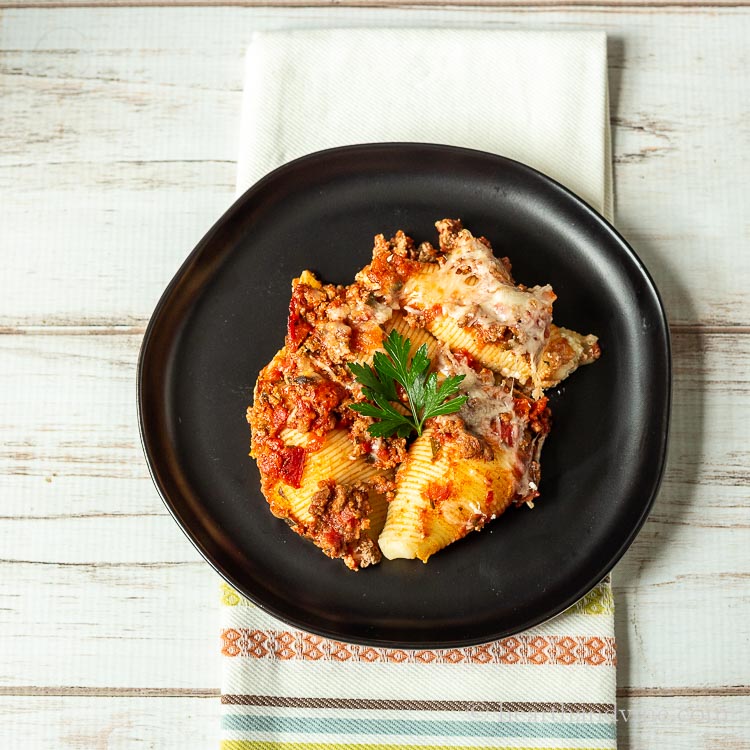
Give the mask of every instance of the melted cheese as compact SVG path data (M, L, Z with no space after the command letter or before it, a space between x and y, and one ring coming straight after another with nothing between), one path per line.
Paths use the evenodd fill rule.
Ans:
M378 540L383 555L389 559L400 558L418 558L424 562L434 553L482 526L493 517L502 513L511 502L514 495L512 462L508 450L496 450L491 460L480 458L463 458L451 444L442 447L437 456L433 455L431 431L429 427L412 445L407 459L397 472L395 497L389 504L385 526Z
M438 308L440 315L448 317L466 329L485 329L484 333L499 328L512 328L513 336L507 347L528 358L536 386L536 372L540 357L548 339L552 317L552 306L555 296L550 285L526 289L514 286L506 269L487 246L475 238L467 230L462 230L443 264L425 264L424 271L410 278L405 284L401 294L402 305L407 312L422 313Z
M523 495L528 494L528 460L520 455L518 450L524 431L527 426L525 421L516 414L512 388L508 389L507 384L495 385L493 376L484 378L466 363L457 357L447 348L443 348L437 363L438 371L445 376L460 375L464 377L460 387L461 392L467 395L468 399L458 413L468 430L474 433L491 445L494 451L504 451L510 464L518 468L516 473L520 475L515 485L515 491ZM501 428L503 424L507 425L504 439L501 435Z
M525 500L533 508L544 430L535 434L516 410L525 411L512 390L533 383L535 399L547 388L568 376L576 367L600 356L595 336L585 336L550 325L555 296L550 286L517 287L505 265L466 229L456 232L457 222L438 222L443 256L434 251L413 257L402 242L397 279L408 277L401 288L394 282L386 295L375 278L363 283L363 271L356 277L361 286L339 287L324 285L308 270L292 283L310 286L311 343L297 350L294 373L297 377L319 379L322 375L342 385L356 398L362 386L353 380L345 366L352 358L369 364L391 329L411 339L411 357L422 344L441 376L464 375L460 390L469 397L458 413L430 419L423 434L414 441L395 475L395 495L389 503L382 482L371 488L368 536L379 541L384 556L427 559L430 555L498 517L511 503ZM279 435L285 446L304 448L306 455L298 488L263 476L262 488L274 513L291 521L298 532L306 535L315 522L310 506L324 479L347 485L387 474L373 461L386 447L382 438L372 438L367 456L354 449L349 429L340 425L321 438L285 427ZM282 349L258 380L276 381L285 367ZM378 560L357 558L357 549L344 559L350 567ZM489 368L477 372L468 362ZM294 423L296 405L288 418Z

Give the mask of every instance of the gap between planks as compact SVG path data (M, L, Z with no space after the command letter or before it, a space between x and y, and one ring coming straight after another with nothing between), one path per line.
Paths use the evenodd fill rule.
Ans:
M616 12L662 11L667 10L699 12L705 10L710 12L717 9L733 9L750 7L750 0L715 0L707 2L696 0L634 0L619 2L615 0L446 0L442 2L433 0L418 0L414 2L401 2L397 0L279 0L275 2L268 0L38 0L0 0L0 9L44 9L150 7L161 8L184 7L243 7L288 9L293 8L403 8L479 8L503 10L552 10L573 11L577 9L593 9Z
M69 336L84 335L98 336L115 335L143 335L146 330L146 322L142 324L122 325L108 323L74 324L25 325L11 326L0 326L0 335L64 335ZM743 335L750 334L750 326L730 325L721 326L697 324L672 324L669 329L672 335L700 334Z
M0 697L86 697L131 698L156 697L167 698L202 698L215 699L221 695L220 688L160 688L138 687L122 688L110 687L58 686L0 686ZM708 688L690 687L639 688L623 687L617 689L616 694L618 699L627 698L674 698L750 696L750 685L739 685Z

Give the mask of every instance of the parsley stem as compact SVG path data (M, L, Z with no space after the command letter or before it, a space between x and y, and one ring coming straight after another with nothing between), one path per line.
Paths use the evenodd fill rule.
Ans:
M439 386L435 373L429 374L431 363L427 355L427 346L423 344L411 358L411 341L392 330L383 343L385 354L376 352L372 365L350 362L349 367L358 382L364 386L364 394L370 400L349 405L351 409L378 420L367 428L372 436L387 437L395 435L407 438L410 431L416 431L418 437L422 435L426 420L430 417L457 412L467 400L467 395L455 396L464 375L448 377ZM403 388L407 396L411 417L404 416L393 404L403 405L396 388L397 383Z

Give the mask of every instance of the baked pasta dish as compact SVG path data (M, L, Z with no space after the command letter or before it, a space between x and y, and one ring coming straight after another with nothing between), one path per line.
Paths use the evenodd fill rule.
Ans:
M260 469L262 491L273 513L332 558L340 558L353 571L380 562L381 557L427 560L435 552L483 527L513 505L532 504L539 493L541 448L550 428L550 410L545 393L580 366L594 361L601 353L596 339L552 324L552 307L556 297L550 285L529 287L514 282L509 259L496 257L487 238L475 236L457 220L437 221L438 244L418 244L400 231L391 239L376 235L372 259L348 286L325 284L308 270L293 280L285 344L260 372L247 418L251 428L251 454Z

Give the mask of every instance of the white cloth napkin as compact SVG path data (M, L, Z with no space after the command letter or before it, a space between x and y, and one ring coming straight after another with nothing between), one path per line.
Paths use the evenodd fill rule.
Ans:
M412 141L464 146L500 154L531 165L567 186L608 218L612 217L612 186L605 33L593 32L544 32L419 29L340 29L332 30L256 33L247 52L238 171L238 190L244 190L272 169L294 158L328 147L380 141Z
M305 633L272 619L225 584L222 595L222 750L328 750L437 747L484 748L591 748L611 750L616 747L614 615L610 585L607 579L559 617L519 635L476 647L412 651L347 645ZM359 29L256 34L248 51L237 189L243 190L272 169L296 157L327 147L375 141L420 141L465 146L497 153L528 163L569 187L606 216L612 216L612 201L605 35L596 33Z

